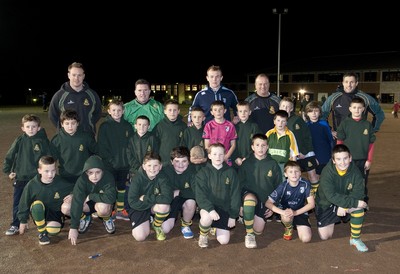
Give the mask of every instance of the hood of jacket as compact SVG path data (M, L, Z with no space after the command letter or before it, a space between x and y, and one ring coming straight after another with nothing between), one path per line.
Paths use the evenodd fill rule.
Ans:
M90 169L94 168L98 168L104 170L104 165L103 161L101 157L96 155L91 155L86 161L84 165L83 172L85 172Z

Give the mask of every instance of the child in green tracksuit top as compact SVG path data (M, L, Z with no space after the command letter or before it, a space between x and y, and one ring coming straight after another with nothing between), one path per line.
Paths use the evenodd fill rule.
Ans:
M152 132L149 131L150 125L150 120L147 116L141 115L137 117L134 126L136 131L130 139L129 138L127 153L130 169L130 174L132 178L137 172L142 165L144 157L148 152L153 152L158 154L159 148L159 141Z
M365 103L363 99L359 97L354 97L351 102L349 108L351 113L351 117L347 117L342 121L337 130L337 144L344 144L351 150L353 161L362 173L365 183L365 195L364 200L368 203L369 199L367 186L369 173L372 163L374 148L374 143L376 139L376 135L371 122L362 118L362 116L365 110Z
M64 225L63 220L63 215L61 209L64 197L72 192L72 185L56 174L56 163L53 157L49 156L42 156L39 161L38 174L32 179L29 182L24 189L19 204L18 218L20 221L19 233L23 235L28 226L29 215L31 215L39 233L39 244L44 245L51 244L48 235L57 235L61 230Z
M282 181L282 173L278 163L267 153L268 149L268 138L263 134L257 133L252 138L252 144L251 146L253 153L249 155L239 168L239 179L242 187L241 192L243 203L242 207L243 221L246 229L245 244L246 248L256 248L257 246L255 236L260 235L263 231L268 218L272 216L273 212L266 207L265 204L268 199L268 197ZM240 113L238 109L239 115L240 117Z
M55 149L55 157L59 164L59 174L73 185L76 181L81 174L85 162L92 154L96 154L98 149L97 143L92 134L78 129L80 119L77 112L73 110L64 110L60 116L61 127L58 133L52 138L51 142Z
M78 233L85 233L88 229L91 222L91 214L97 212L98 217L103 220L103 224L106 230L110 234L116 233L114 223L111 217L113 206L116 200L116 195L117 195L114 177L109 171L105 169L104 163L100 157L96 155L92 155L85 162L82 175L78 179L74 187L72 194L73 197L70 206L70 213L71 219L68 239L70 239L72 245L76 245L78 236ZM65 205L66 201L64 201L63 207L69 205Z
M173 99L168 99L164 104L164 111L165 117L155 126L154 130L155 134L159 141L160 146L159 149L159 154L161 158L163 164L170 162L170 153L174 147L180 146L184 131L187 127L186 123L182 121L182 116L180 115L179 102Z
M150 219L153 213L154 215L154 220L151 225L156 233L157 240L162 241L166 239L165 234L161 226L162 224L168 216L170 211L170 205L173 198L173 189L166 174L161 171L162 167L161 159L159 155L150 151L145 155L142 166L132 179L131 185L129 189L128 200L130 208L129 211L129 215L132 226L132 236L138 241L144 241L150 233Z
M200 219L199 223L200 233L198 244L201 248L208 247L208 235L212 226L216 228L216 237L218 242L223 245L228 244L230 239L230 229L234 227L237 216L238 217L241 204L240 187L238 176L234 168L226 164L224 160L225 154L225 148L223 144L217 142L209 146L208 151L208 156L211 161L206 164L206 166L199 170L195 178L195 195L198 206L200 210Z
M204 128L204 124L205 116L203 109L199 107L193 107L191 110L191 124L184 130L181 144L182 146L186 146L189 150L195 146L200 146L204 148L204 141L202 137Z
M184 146L179 146L172 150L169 164L163 166L163 170L169 178L169 180L172 185L174 193L174 197L171 203L171 210L167 220L163 223L162 227L165 233L167 233L172 230L178 217L183 216L180 218L181 228L181 232L185 239L191 239L194 235L191 229L192 220L195 213L197 204L196 205L193 182L196 171L196 166L190 163L190 153L188 148Z
M251 145L252 147L252 138L254 134L261 133L261 131L256 123L249 119L251 113L250 106L249 102L245 101L240 101L237 105L238 112L238 116L240 120L235 126L237 134L237 139L235 151L233 152L232 159L234 159L234 167L238 168L242 163L252 152Z
M332 153L332 158L328 164L323 169L320 179L320 184L316 196L316 216L319 236L323 240L327 240L333 236L335 224L346 222L350 219L351 234L350 239L350 244L356 247L358 251L363 252L368 251L368 247L363 243L360 237L365 215L364 209L368 206L364 199L365 194L364 191L365 187L363 177L360 171L352 161L352 157L350 151L347 146L340 144L334 147Z
M127 151L130 138L134 135L134 131L130 123L123 119L124 105L122 101L114 98L108 105L108 114L105 119L105 120L100 126L98 132L97 139L99 150L99 156L102 157L106 167L114 176L118 194L117 195L116 209L113 213L113 218L129 221L129 217L126 208L127 202L125 193L129 180L129 171L130 167L127 155Z
M40 157L46 155L51 155L52 153L51 145L44 129L40 127L41 120L38 116L31 114L23 115L21 128L24 133L15 139L7 153L4 161L3 172L8 175L9 179L13 181L13 217L10 228L4 233L9 236L17 234L19 230L20 223L17 216L19 202L24 188L30 179L31 180L37 173L37 167Z

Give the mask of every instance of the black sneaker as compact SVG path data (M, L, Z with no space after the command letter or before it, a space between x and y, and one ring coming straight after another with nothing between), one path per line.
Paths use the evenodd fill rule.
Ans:
M50 239L49 239L47 231L45 231L39 234L39 244L42 245L46 245L50 244Z

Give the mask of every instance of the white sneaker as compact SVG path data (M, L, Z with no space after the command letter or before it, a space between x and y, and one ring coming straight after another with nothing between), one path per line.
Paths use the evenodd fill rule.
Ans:
M19 227L15 226L11 226L5 233L5 235L12 236L10 235L15 235L19 233Z
M247 234L245 237L245 244L246 248L257 248L257 244L255 239L255 235L253 234Z
M200 235L199 238L198 243L199 247L203 248L207 248L208 246L208 236Z
M91 222L91 217L89 214L88 216L84 216L86 217L82 219L81 218L78 230L78 232L82 234L86 232L88 229Z
M110 218L106 221L103 220L103 223L106 230L109 234L111 234L115 233L115 226L114 222L112 218Z

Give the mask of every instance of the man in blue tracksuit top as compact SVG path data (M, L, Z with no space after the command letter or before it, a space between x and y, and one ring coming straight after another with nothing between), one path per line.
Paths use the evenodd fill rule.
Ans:
M237 107L238 101L237 97L233 91L221 85L221 82L223 78L221 70L219 66L213 66L208 67L206 79L210 83L207 87L203 89L196 94L192 105L189 110L188 121L191 125L191 118L190 116L192 108L197 107L202 108L205 114L205 123L213 119L213 117L210 112L210 107L213 102L219 100L224 102L226 110L224 117L226 120L231 121L231 114L230 109L232 109L234 117L232 122L236 124L239 120L237 113Z

